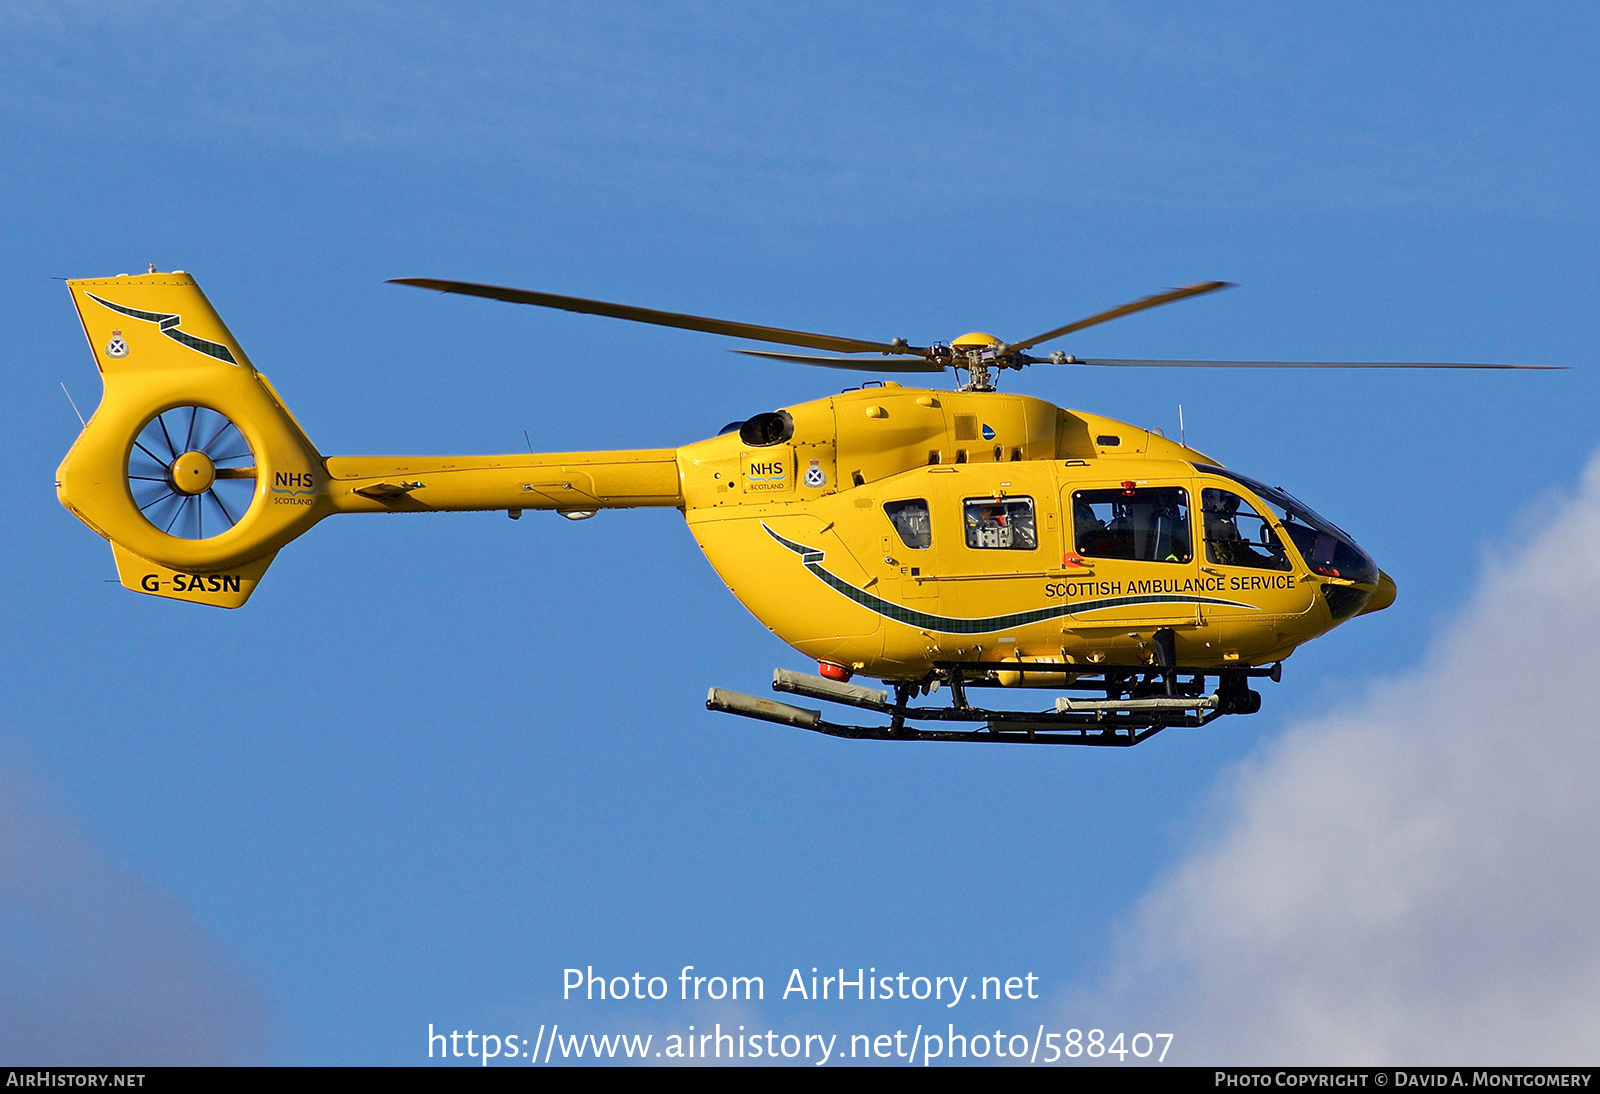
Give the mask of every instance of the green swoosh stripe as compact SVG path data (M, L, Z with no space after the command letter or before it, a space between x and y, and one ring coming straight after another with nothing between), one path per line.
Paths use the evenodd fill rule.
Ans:
M238 364L226 346L195 337L177 329L182 317L176 314L148 312L116 304L86 292L87 296L111 310L130 317L157 324L160 332L171 339L198 351L231 364Z
M801 556L802 565L815 577L853 601L884 617L924 630L955 634L978 634L1014 628L1067 615L1119 607L1161 603L1174 603L1222 606L1253 609L1253 605L1213 598L1181 594L1155 594L1107 598L1005 615L971 619L941 616L914 610L877 597L844 581L822 567L825 551L793 542L779 535L763 523L762 527L777 542Z

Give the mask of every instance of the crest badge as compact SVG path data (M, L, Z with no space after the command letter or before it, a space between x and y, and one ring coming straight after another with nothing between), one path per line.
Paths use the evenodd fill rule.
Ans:
M114 330L109 341L106 346L105 351L108 356L114 358L122 358L128 355L129 348L120 330Z
M809 460L809 465L804 475L804 482L807 487L819 488L827 484L827 476L820 466L819 460Z

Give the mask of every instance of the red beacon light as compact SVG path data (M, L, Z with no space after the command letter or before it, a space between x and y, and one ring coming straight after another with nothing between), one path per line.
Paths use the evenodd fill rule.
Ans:
M850 680L853 674L850 670L840 665L829 662L818 662L818 672L822 677L842 683Z
M1120 483L1124 497L1132 497L1135 493L1136 483L1131 480L1125 480Z

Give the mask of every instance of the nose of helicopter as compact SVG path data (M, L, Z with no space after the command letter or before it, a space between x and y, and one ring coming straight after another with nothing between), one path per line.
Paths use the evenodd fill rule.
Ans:
M1359 614L1368 614L1383 610L1395 602L1397 595L1397 586L1393 579L1386 572L1379 570L1377 586L1375 591L1368 603Z

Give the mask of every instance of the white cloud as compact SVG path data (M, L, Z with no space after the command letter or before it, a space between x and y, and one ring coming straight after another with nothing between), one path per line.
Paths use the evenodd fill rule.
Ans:
M27 1065L187 1065L259 1062L266 1043L265 1007L256 991L222 961L214 945L177 900L159 893L94 852L68 820L40 804L38 791L14 763L0 762L0 1059Z
M1349 709L1292 729L1235 772L1222 794L1220 829L1147 895L1102 1004L1158 1020L1179 1034L1173 1060L1194 1063L1591 1063L1600 1053L1600 597L1600 465L1588 469L1579 497L1552 510L1536 541L1497 559L1472 606L1450 630L1425 668L1379 687ZM1458 552L1480 529L1440 530L1440 552ZM1516 540L1514 527L1497 530L1508 549Z

